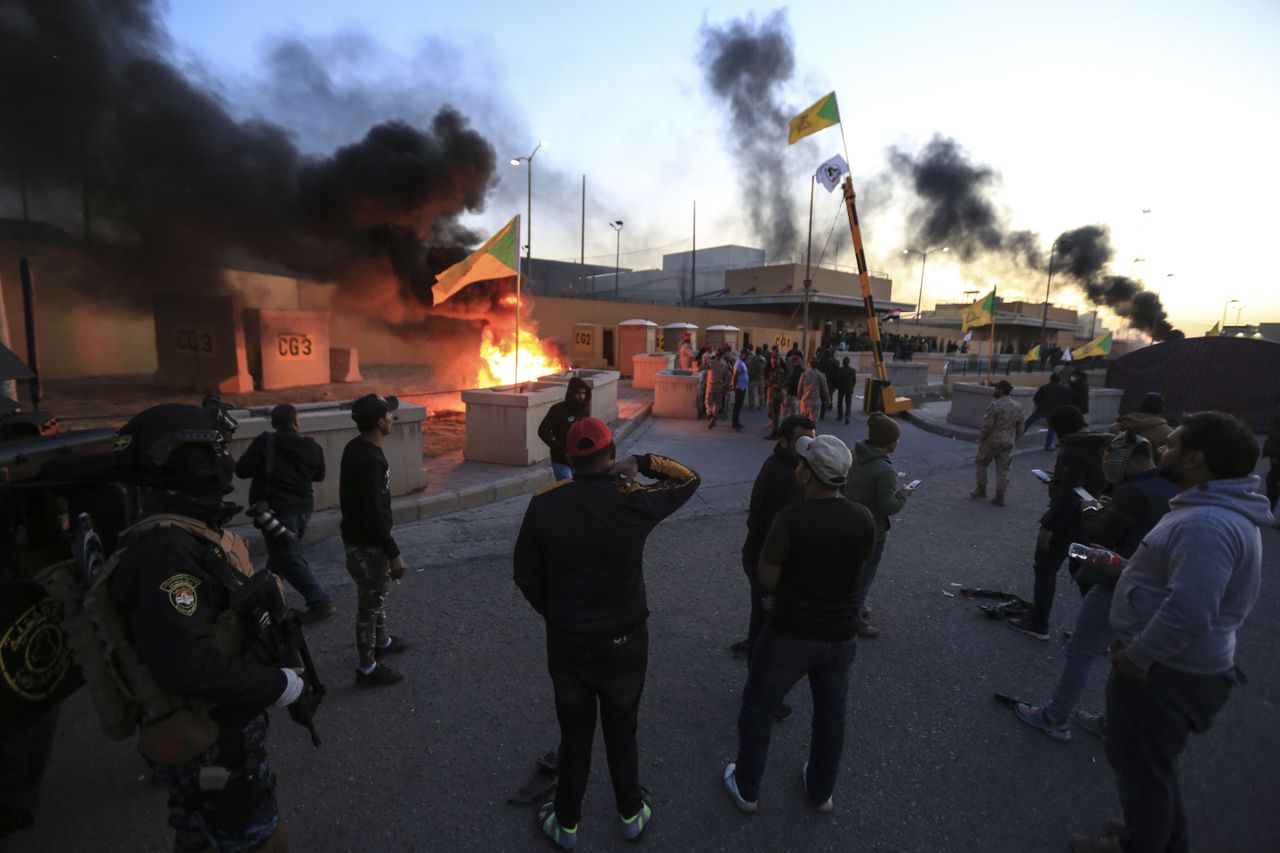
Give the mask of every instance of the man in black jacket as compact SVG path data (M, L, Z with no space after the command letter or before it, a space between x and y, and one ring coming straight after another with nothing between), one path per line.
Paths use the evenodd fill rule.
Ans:
M1087 426L1082 413L1073 406L1060 406L1049 415L1049 428L1061 437L1061 446L1048 487L1050 506L1041 518L1035 548L1033 608L1027 615L1008 621L1009 628L1044 641L1049 640L1049 618L1056 589L1056 578L1071 543L1080 541L1084 534L1081 513L1081 499L1074 490L1080 487L1094 497L1100 495L1106 483L1102 467L1102 450L1110 436L1085 433Z
M351 413L361 433L346 445L341 462L340 483L341 532L347 560L347 570L357 585L356 644L359 660L355 686L369 687L393 684L404 678L401 674L380 662L380 658L406 650L408 643L389 635L385 623L384 607L390 581L399 579L405 573L405 562L391 533L393 521L391 509L390 469L382 449L383 439L392 433L398 398L369 394L353 402Z
M563 401L552 406L544 417L538 428L538 436L550 449L553 474L557 481L572 478L572 473L565 451L565 441L569 430L576 421L586 417L590 414L591 390L586 381L574 375L569 381Z
M264 502L273 510L279 521L295 536L263 534L268 555L267 568L283 578L303 596L306 606L303 622L319 622L331 616L334 610L329 594L316 578L302 553L301 543L314 507L312 484L325 478L325 462L322 448L314 439L300 435L297 409L291 404L281 404L273 408L270 419L275 432L259 433L237 462L235 472L240 479L252 478L249 497L251 503Z
M653 812L640 787L636 734L638 709L647 669L647 604L643 574L643 548L650 530L690 499L700 484L698 474L672 460L651 454L615 461L616 449L608 426L596 418L578 420L567 434L566 451L574 469L574 479L546 486L531 499L514 548L514 580L530 604L545 620L548 663L560 728L559 781L555 800L541 808L537 819L542 831L564 850L575 846L588 773L598 704L608 763L624 837L638 839ZM658 481L646 487L633 484L637 473Z
M852 367L850 358L846 356L842 360L842 364L836 374L834 387L837 393L837 419L842 419L847 426L850 422L850 414L855 393L857 376L856 369Z
M1061 374L1056 372L1050 375L1050 381L1040 386L1035 393L1033 400L1035 411L1026 420L1024 426L1024 433L1038 420L1047 419L1050 413L1059 406L1072 404L1072 395L1070 390L1065 386L1061 384ZM1053 449L1055 434L1051 429L1046 428L1046 434L1044 447L1046 451Z

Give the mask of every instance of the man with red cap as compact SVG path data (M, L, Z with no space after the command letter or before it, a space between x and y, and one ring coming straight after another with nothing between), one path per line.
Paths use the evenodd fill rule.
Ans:
M640 786L636 733L639 702L647 671L647 605L642 567L644 543L651 529L689 500L701 482L697 474L679 463L651 453L618 460L612 434L605 422L590 417L576 421L567 434L566 451L575 477L544 487L530 501L514 549L514 580L532 606L545 620L548 663L560 728L559 781L555 800L540 809L537 822L544 833L563 850L575 847L588 774L598 709L623 836L636 840L651 818L652 808ZM634 483L637 474L656 481L648 486Z

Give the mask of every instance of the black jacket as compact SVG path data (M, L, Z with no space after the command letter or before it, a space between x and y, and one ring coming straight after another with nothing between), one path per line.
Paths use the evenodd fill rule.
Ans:
M644 543L650 531L691 497L701 482L696 473L675 461L653 454L636 457L641 474L658 482L625 490L607 475L578 475L543 488L531 499L516 541L513 558L515 582L535 610L545 618L548 632L600 638L618 635L646 619L648 614L642 566Z
M1153 468L1127 480L1115 489L1105 509L1082 512L1084 530L1089 543L1099 545L1113 551L1126 559L1132 556L1145 536L1169 510L1169 500L1178 494L1179 487L1158 468ZM1109 584L1114 586L1114 577Z
M340 482L341 535L344 542L352 545L381 548L389 560L401 554L391 532L393 521L391 508L390 471L382 448L358 436L346 445L341 461Z
M1048 415L1056 408L1063 405L1074 405L1072 394L1070 390L1060 382L1048 382L1038 388L1033 397L1034 408L1037 413Z
M744 564L754 578L762 546L775 517L779 511L787 507L799 505L802 501L802 491L795 478L796 460L792 454L775 444L773 451L762 465L751 491L747 520L747 536L742 549Z
M590 416L591 389L585 381L577 376L570 378L563 401L552 406L544 417L537 430L538 436L550 449L551 460L556 463L568 465L565 443L569 429L576 420ZM574 391L579 388L586 389L586 399L583 407L578 407L573 401Z
M855 369L850 365L841 365L836 374L835 389L840 392L846 394L853 394L856 386L857 374Z
M1083 414L1088 414L1089 410L1089 390L1087 380L1083 377L1073 383L1068 383L1068 391L1071 397L1070 404L1075 406Z
M1082 487L1095 497L1099 496L1107 485L1102 466L1102 451L1111 436L1085 433L1063 436L1049 487L1050 506L1039 522L1042 528L1071 535L1081 530L1080 498L1073 492L1075 488Z
M109 593L141 660L159 688L170 694L217 703L212 715L227 727L242 726L280 698L286 686L286 677L278 667L262 664L247 656L233 657L216 648L213 642L216 619L229 605L231 590L224 573L236 571L214 552L214 546L174 527L143 531L127 542L128 546L110 580Z
M310 513L314 507L312 483L323 481L326 472L323 450L315 440L291 430L281 430L271 433L262 433L255 438L236 464L235 473L241 479L253 478L249 494L250 502L264 500L278 513ZM272 457L268 467L267 446L271 445Z

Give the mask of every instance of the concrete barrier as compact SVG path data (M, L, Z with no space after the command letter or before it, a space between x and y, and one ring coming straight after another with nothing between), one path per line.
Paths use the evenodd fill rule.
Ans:
M952 404L947 418L948 422L975 428L981 427L984 414L993 397L993 387L976 383L959 383L952 386ZM1024 420L1032 414L1034 407L1032 400L1034 389L1015 387L1011 396L1022 408Z
M890 383L899 391L915 388L922 388L928 385L928 366L922 363L906 362L886 362L886 369ZM866 375L871 375L869 371Z
M654 395L653 416L686 419L697 419L696 401L699 378L698 372L673 369L659 371L654 377Z
M323 450L326 466L326 479L314 485L315 510L338 506L339 472L343 449L358 433L350 413L351 401L297 404L301 433L316 440ZM393 497L419 491L427 487L428 477L423 464L422 425L427 413L424 407L402 402L397 412L392 434L384 439L383 450L389 464ZM238 459L256 436L271 429L269 406L232 410L240 425L231 444L231 452ZM247 507L249 480L237 480L235 490L229 499Z
M528 466L549 458L549 449L537 435L537 429L550 407L564 398L566 383L534 382L521 384L518 391L514 385L464 391L460 396L466 408L466 436L463 448L464 458L468 460L520 466Z
M632 356L633 368L633 389L654 389L654 377L659 371L673 369L675 365L676 354L671 352L649 352Z
M583 368L539 377L538 382L567 386L570 379L576 377L582 379L591 390L590 415L608 423L618 418L617 387L620 375L616 370L590 369Z
M1091 431L1099 431L1098 427L1104 429L1119 419L1121 399L1124 393L1123 389L1099 388L1091 387L1089 393L1089 411L1087 419Z

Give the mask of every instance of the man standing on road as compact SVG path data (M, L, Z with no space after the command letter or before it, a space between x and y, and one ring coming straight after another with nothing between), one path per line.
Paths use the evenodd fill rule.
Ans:
M1118 637L1107 687L1107 758L1115 774L1125 825L1116 838L1073 837L1074 851L1186 851L1190 847L1176 764L1190 734L1208 731L1234 685L1245 680L1235 664L1236 635L1259 597L1262 551L1260 526L1274 520L1253 471L1260 453L1252 431L1234 417L1213 411L1188 415L1168 438L1159 464L1183 490L1170 501L1170 510L1147 535L1119 576L1111 609L1111 625Z
M740 416L750 383L749 371L746 360L752 359L752 355L749 349L744 349L733 364L732 383L734 399L732 414L732 428L736 431L742 431ZM727 358L730 353L726 353Z
M853 457L847 447L832 435L798 438L796 475L805 503L779 511L764 542L758 569L760 587L774 593L774 606L769 621L757 638L739 715L737 760L724 767L723 782L734 804L743 812L755 812L770 741L773 710L796 682L807 676L814 701L810 751L800 776L809 802L818 812L829 812L843 749L849 673L854 658L858 615L856 595L859 574L874 544L874 522L866 508L846 500L840 493Z
M398 398L369 394L353 402L351 412L360 434L346 445L341 462L340 485L341 534L346 554L347 569L357 586L356 645L359 660L356 678L356 687L373 687L393 684L403 679L402 674L379 662L381 658L404 651L409 644L389 635L385 623L384 608L390 581L400 579L405 572L405 561L391 533L393 522L391 508L390 469L382 449L384 439L392 433Z
M818 369L822 372L826 380L828 389L828 397L821 410L821 418L825 420L825 414L833 405L832 399L837 386L836 382L839 369L839 365L831 350L828 346L821 353L817 365Z
M584 379L575 376L569 379L564 400L551 406L538 427L538 436L550 449L552 471L556 480L569 479L572 475L565 452L565 441L568 431L574 422L590 415L591 389Z
M1024 432L1030 429L1032 424L1047 417L1057 407L1063 405L1070 405L1072 401L1071 393L1061 382L1061 375L1058 371L1051 374L1049 381L1038 388L1033 397L1034 411L1026 420L1023 427ZM1046 434L1044 446L1045 451L1053 450L1055 436L1052 430L1046 428Z
M982 499L987 497L987 469L991 462L996 462L996 493L992 501L993 505L1003 506L1012 454L1016 441L1023 435L1023 415L1021 406L1010 398L1014 386L1006 380L1000 380L993 388L993 402L989 404L984 414L976 463L976 487L969 495L974 498Z
M800 407L800 413L815 421L819 420L830 402L830 393L826 378L822 371L817 368L817 359L810 359L808 369L802 375L798 385L797 396Z
M856 593L856 603L859 614L857 633L859 638L876 638L880 630L869 622L868 594L883 554L891 524L889 518L904 508L913 490L904 487L890 456L898 447L902 430L897 422L882 412L874 412L868 418L868 439L855 445L854 453L856 464L843 489L845 497L867 508L875 520L875 542L871 554L861 572Z
M725 404L733 373L733 369L729 360L724 357L713 356L707 363L705 408L709 419L708 429L715 428L718 418L727 414Z
M766 367L768 362L764 352L764 346L758 346L753 353L748 347L746 351L751 353L747 361L749 377L748 398L747 403L749 409L760 410L764 407L763 388Z
M781 353L774 351L771 356L767 369L767 400L770 431L766 438L771 440L779 438L779 422L785 417L784 410L787 396L786 387L788 371Z
M837 393L837 418L842 419L844 423L848 425L856 387L857 374L855 369L851 365L850 357L844 357L841 365L837 372L835 385Z
M514 549L514 581L545 622L547 654L561 736L559 751L559 783L554 802L546 803L538 814L539 828L563 850L575 847L590 763L598 707L622 834L631 841L639 837L653 813L639 782L639 762L636 738L638 708L647 670L648 638L646 623L648 613L643 572L643 551L646 537L659 522L684 505L701 483L696 473L672 460L652 454L615 459L616 448L608 426L596 418L585 418L571 427L566 448L574 470L574 479L542 488L530 501ZM658 482L647 486L633 484L637 473Z
M263 432L254 439L236 464L235 473L241 479L252 478L249 495L251 504L265 502L292 536L262 532L268 556L266 568L284 579L303 596L306 608L301 621L310 624L329 618L334 611L330 596L316 578L302 553L301 544L314 507L312 483L324 481L325 463L322 447L313 439L299 434L300 425L296 408L289 404L279 404L271 410L272 432Z

